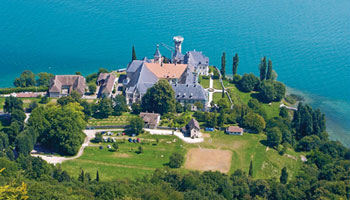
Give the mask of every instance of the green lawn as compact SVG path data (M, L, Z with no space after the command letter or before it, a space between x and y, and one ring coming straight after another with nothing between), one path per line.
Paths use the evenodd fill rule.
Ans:
M248 173L249 169L249 165L251 160L253 161L254 178L261 179L275 178L279 178L282 168L286 166L288 169L289 175L290 178L294 177L297 173L302 163L300 159L301 153L297 153L290 149L286 152L291 156L295 156L292 158L287 156L286 154L282 156L274 149L268 148L270 149L266 151L267 147L260 142L266 139L266 135L262 134L249 134L245 133L241 136L226 135L223 131L217 131L213 132L207 132L211 135L211 139L205 139L205 142L199 145L203 148L219 148L225 150L229 150L233 152L231 164L231 168L229 174L233 173L235 170L240 169Z
M146 135L144 136L140 136L141 140L148 140L149 144L136 144L127 142L125 143L119 143L119 150L116 152L106 149L107 143L101 144L104 148L100 151L99 145L87 147L84 151L84 154L79 158L75 160L65 162L62 164L62 168L70 173L73 177L77 177L82 168L85 172L89 172L94 177L98 169L102 180L112 180L118 178L128 178L133 179L140 178L147 174L151 174L155 169L164 167L169 161L170 155L174 152L178 152L184 155L186 151L181 140L174 136L158 136ZM144 152L140 154L138 152L139 145L143 147ZM159 139L159 143L155 146L157 137Z
M253 98L255 97L253 96L258 94L255 92L243 92L238 89L235 85L236 84L226 83L227 85L227 90L230 95L234 105L240 105L244 104L247 105L248 101ZM269 119L275 117L279 115L279 109L280 111L279 105L280 107L280 102L272 102L270 106L270 104L262 103L262 106L266 112Z
M222 93L220 92L216 92L214 93L213 94L213 100L216 104L222 97ZM229 103L229 100L226 94L225 93L225 97Z
M90 119L89 118L88 125L93 126L100 126L117 125L125 125L129 124L129 121L131 117L136 116L129 113L124 113L120 116L109 116L108 118L102 119L98 119L94 118Z
M222 87L219 79L213 79L213 88L216 89L220 89L221 91Z
M31 103L35 101L36 102L40 105L44 105L45 104L41 104L38 102L42 99L38 98L18 98L21 99L23 102L23 108L28 108ZM0 109L2 112L4 104L5 100L5 97L0 97ZM53 102L52 98L48 98L49 102L47 103Z
M199 82L203 87L204 88L209 88L209 79L203 79L203 76L199 76Z

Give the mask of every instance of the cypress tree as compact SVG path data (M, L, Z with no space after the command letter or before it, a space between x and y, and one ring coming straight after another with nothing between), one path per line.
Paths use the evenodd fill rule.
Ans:
M233 58L233 69L232 67L233 72L233 76L237 74L237 72L239 60L239 59L237 52Z
M251 159L249 169L249 173L248 173L250 177L253 177L253 164Z
M269 58L268 63L268 68L266 76L266 80L272 79L272 75L273 71L272 66L272 62Z
M97 169L96 176L96 182L99 182L99 173Z
M137 60L135 48L136 47L132 46L132 61L135 60Z
M224 51L221 58L221 71L222 79L225 79L225 75L226 69L225 71L226 63L226 57L225 59L226 55Z
M288 174L286 166L285 168L284 166L281 172L280 181L280 183L285 184L287 183L288 179Z
M79 181L84 182L85 177L84 170L82 169L78 179Z
M265 80L266 76L266 67L267 69L266 57L263 57L261 60L259 67L260 73L260 79L261 81Z

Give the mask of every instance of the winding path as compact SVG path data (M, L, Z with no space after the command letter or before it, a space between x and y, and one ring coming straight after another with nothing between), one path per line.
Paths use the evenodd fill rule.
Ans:
M95 136L95 135L97 132L108 131L122 131L122 129L105 129L107 130L102 129L99 129L95 130L84 130L84 132L86 135L84 142L78 152L77 155L71 157L67 157L51 155L45 155L37 154L37 153L34 149L31 153L31 156L37 157L41 157L44 160L51 164L54 164L61 163L68 160L72 160L78 158L83 154L85 147L89 146L90 142Z

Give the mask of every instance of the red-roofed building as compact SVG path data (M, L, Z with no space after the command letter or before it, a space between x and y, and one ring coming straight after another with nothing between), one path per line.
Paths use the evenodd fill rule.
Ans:
M243 135L243 128L241 128L237 126L230 126L228 127L227 127L225 132L227 133L225 134L234 135Z

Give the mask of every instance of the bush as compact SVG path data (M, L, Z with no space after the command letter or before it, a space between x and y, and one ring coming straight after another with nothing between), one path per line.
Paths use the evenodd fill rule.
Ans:
M240 75L237 74L233 76L232 83L239 83L242 78Z
M170 157L169 166L172 168L180 168L184 161L184 159L183 155L182 155L178 153L173 153Z
M259 78L254 75L255 74L249 73L251 74L244 74L241 80L240 79L239 85L240 89L244 91L245 92L249 92L253 91L255 87L259 84Z
M12 93L27 92L44 92L48 90L48 87L44 86L37 87L31 86L33 87L24 87L8 88L1 88L0 90L0 94L8 94Z

